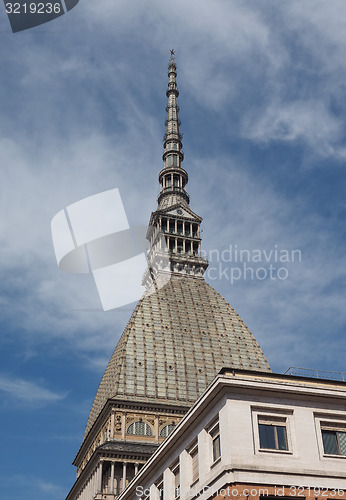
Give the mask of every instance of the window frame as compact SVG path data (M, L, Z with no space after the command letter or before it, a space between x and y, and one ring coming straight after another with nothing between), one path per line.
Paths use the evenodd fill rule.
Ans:
M165 496L164 491L164 481L163 474L159 479L154 482L156 488L157 488L159 500L164 500Z
M180 461L179 463L179 459L174 465L170 467L170 469L174 477L174 499L176 500L180 498L181 480Z
M213 428L209 429L209 433L211 440L212 464L212 465L221 459L221 443L220 430L219 421L218 421L211 427ZM218 453L219 453L217 457L215 457L215 449L214 445L217 440L218 442Z
M289 448L287 432L287 418L283 418L279 417L275 418L264 416L259 416L258 414L257 418L259 437L259 442L260 450L286 451L289 451ZM275 429L273 434L275 447L262 446L261 441L261 435L260 426L264 426L269 427ZM284 428L284 442L285 448L280 448L280 440L278 431L278 427Z
M198 442L197 440L188 448L187 453L188 453L190 457L191 471L191 476L190 487L191 487L199 481L199 451Z
M293 455L295 450L293 437L292 434L292 429L293 409L286 409L267 407L251 407L253 428L254 450L255 454L261 454L265 453L274 454L282 454ZM261 448L260 431L259 424L278 426L283 426L285 430L286 449L272 448Z
M131 436L149 437L153 437L154 435L153 430L150 424L144 421L137 420L133 422L132 422L127 426L126 431L126 435ZM144 424L145 428L145 433L143 434L136 433L136 431L132 432L129 432L130 427L134 426L134 431L136 427L136 424ZM149 428L150 433L147 433L147 431Z
M346 459L346 454L341 453L340 439L337 433L341 432L346 434L346 420L336 419L331 416L326 416L321 418L317 418L319 433L318 432L321 455L324 458L331 459ZM335 432L336 434L337 445L340 453L327 453L325 450L323 436L323 431Z
M169 436L174 430L176 428L177 424L170 423L165 425L160 429L159 436L161 438L165 438ZM167 434L166 432L163 436L162 432L166 429L168 429ZM170 432L169 429L169 428L171 428Z

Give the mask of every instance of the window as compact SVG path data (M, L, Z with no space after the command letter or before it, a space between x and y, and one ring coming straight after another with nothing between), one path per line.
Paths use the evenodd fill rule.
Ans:
M213 462L214 462L220 458L221 454L220 434L219 429L219 425L215 426L217 427L214 427L210 434L212 438L212 444Z
M176 426L175 424L170 424L163 427L160 432L160 437L166 437L173 431Z
M180 469L179 464L176 464L176 465L171 468L173 469L171 469L174 476L174 494L175 498L179 498L180 494Z
M195 445L190 449L189 453L191 457L192 473L192 483L193 483L198 480L199 476L199 463L198 446L196 442Z
M327 454L346 456L346 429L328 425L323 425L321 429L322 433L322 439L323 443L324 453Z
M127 430L127 434L133 435L148 436L152 436L152 431L151 427L147 423L140 421L132 423Z
M159 500L164 500L164 485L163 478L161 475L161 478L156 482L156 486L158 490L159 494Z
M286 424L286 418L282 418L258 416L258 422L259 434L260 448L263 449L282 450L287 451L288 449L287 435Z

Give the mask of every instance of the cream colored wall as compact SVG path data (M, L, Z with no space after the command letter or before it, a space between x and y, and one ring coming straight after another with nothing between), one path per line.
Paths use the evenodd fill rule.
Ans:
M279 391L276 385L275 392L257 382L252 390L237 387L229 383L225 395L216 394L214 400L201 411L197 406L180 428L176 431L174 445L163 446L152 467L148 464L147 476L138 477L137 485L143 489L150 488L152 500L156 500L154 482L163 474L171 487L172 477L169 469L180 455L181 478L181 489L180 500L192 499L193 495L189 489L191 482L191 463L187 451L191 444L198 438L199 456L199 480L194 486L196 494L205 488L207 492L200 494L200 499L211 497L209 488L213 483L213 489L217 490L232 482L282 486L307 486L325 488L342 488L346 491L346 457L324 457L319 418L330 421L346 422L346 388L341 392L336 391L334 398L326 397L321 390L317 396L298 393L295 396L291 386L287 394L284 383ZM259 449L258 423L257 414L287 418L288 451L264 451ZM212 446L208 427L218 414L221 442L221 460L212 465ZM165 493L164 500L175 500L170 487ZM134 499L133 490L121 497ZM341 393L344 401L338 398Z
M221 444L226 453L222 453L222 463L234 467L244 468L270 473L271 481L283 480L284 476L290 474L303 474L307 477L313 475L318 476L318 485L323 486L331 483L325 480L325 476L335 477L344 476L344 486L346 486L346 457L342 456L336 457L324 456L318 415L324 415L324 420L332 422L344 422L346 429L346 407L343 412L338 402L328 404L324 401L298 401L291 397L259 393L250 401L241 394L236 397L230 394L224 410L227 414L227 419L223 418L222 423ZM289 446L289 451L261 451L259 445L257 414L287 417L287 434ZM268 476L257 477L257 481L270 481ZM312 479L305 480L304 484L311 483Z

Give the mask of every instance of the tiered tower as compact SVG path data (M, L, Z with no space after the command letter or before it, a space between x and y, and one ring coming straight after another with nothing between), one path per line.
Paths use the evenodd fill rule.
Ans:
M208 263L201 257L200 218L189 208L189 197L186 191L188 173L182 168L183 156L177 101L178 93L174 52L172 50L168 73L168 105L163 157L164 165L159 175L161 189L157 209L151 216L147 236L149 240L148 269L143 278L149 289L138 303L118 343L99 386L88 420L83 442L74 461L77 468L77 479L66 500L115 499L223 367L240 368L254 371L271 372L268 363L254 337L234 309L204 280L203 275Z
M182 149L182 135L180 131L179 108L177 102L179 94L176 78L177 76L173 50L171 50L171 57L168 68L168 87L166 93L168 99L166 127L164 138L163 169L159 172L160 193L158 200L158 209L151 215L147 236L149 241L148 270L144 278L144 282L147 286L152 278L156 276L158 271L164 269L170 272L192 275L196 277L202 277L208 265L207 260L201 257L201 237L200 226L202 219L191 210L189 206L190 199L186 189L188 181L188 174L182 166L184 155ZM165 252L169 254L169 266L164 258Z

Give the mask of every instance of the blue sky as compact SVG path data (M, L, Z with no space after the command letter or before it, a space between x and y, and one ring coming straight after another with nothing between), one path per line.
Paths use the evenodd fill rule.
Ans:
M346 183L346 2L292 1L177 0L173 3L160 0L82 0L70 13L52 22L29 31L12 34L2 3L0 7L0 117L1 219L0 299L1 315L0 356L1 487L3 498L36 500L64 498L76 478L71 463L82 441L86 420L103 371L134 307L103 313L91 276L66 275L57 268L50 233L50 220L61 208L86 197L118 186L131 225L145 225L156 205L164 128L169 49L176 48L185 162L192 209L203 217L203 247L207 252L235 247L249 250L300 249L302 261L285 263L288 279L239 279L232 284L227 274L208 281L228 300L246 322L263 349L274 371L284 372L290 365L345 372L346 275L345 193ZM223 270L231 263L212 261L211 266Z

